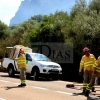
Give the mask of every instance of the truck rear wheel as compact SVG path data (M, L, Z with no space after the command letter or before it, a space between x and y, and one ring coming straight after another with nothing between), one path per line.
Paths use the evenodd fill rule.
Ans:
M13 67L9 67L8 69L8 73L10 77L13 77L14 75L14 68Z

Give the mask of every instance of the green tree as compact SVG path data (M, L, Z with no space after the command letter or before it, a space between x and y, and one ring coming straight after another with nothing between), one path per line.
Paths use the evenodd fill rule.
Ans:
M92 0L89 5L89 10L96 11L97 13L97 15L100 11L100 0Z
M0 39L3 38L4 39L9 36L10 36L10 30L7 25L6 25L2 22L0 20Z
M56 12L54 15L50 14L50 16L44 15L46 16L43 16L42 20L40 24L40 25L36 31L37 35L36 36L34 32L32 33L31 31L31 38L30 36L31 40L35 41L33 40L40 40L37 42L64 42L65 41L64 34L66 34L65 29L62 27L66 27L66 23L69 23L67 22L69 17L68 17L67 13L61 12ZM36 39L32 39L33 37L38 38ZM35 35L32 35L33 34Z
M73 19L76 15L78 12L85 12L83 11L87 9L87 5L86 0L75 0L76 2L74 6L72 8L70 14L71 19Z

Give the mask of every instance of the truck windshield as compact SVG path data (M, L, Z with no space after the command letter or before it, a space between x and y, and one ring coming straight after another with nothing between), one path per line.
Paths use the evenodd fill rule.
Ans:
M39 61L51 61L49 58L42 54L31 54L32 58Z

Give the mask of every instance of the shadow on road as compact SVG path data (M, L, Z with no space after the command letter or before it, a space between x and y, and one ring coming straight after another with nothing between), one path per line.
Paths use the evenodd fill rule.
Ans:
M15 88L22 88L24 87L12 86L6 86L8 87L4 87L6 91L7 90Z
M100 97L99 96L95 97L89 97L91 96L87 97L87 100L100 100ZM77 96L82 95L86 97L83 93L73 93L73 96Z
M87 100L100 100L100 98L97 98L87 97Z
M84 95L83 93L73 93L73 96Z

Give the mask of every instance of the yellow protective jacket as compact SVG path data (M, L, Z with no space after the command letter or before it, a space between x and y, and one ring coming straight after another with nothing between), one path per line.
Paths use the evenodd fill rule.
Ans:
M94 73L96 77L100 77L100 55L97 60L96 60L94 65L95 71Z
M79 72L83 71L81 70L84 69L84 71L88 70L89 71L93 71L94 69L94 64L96 60L95 56L92 54L91 53L89 57L85 55L83 55L81 60L80 63Z
M24 68L27 69L26 60L26 58L24 54L20 53L19 57L17 58L15 58L13 59L17 61L18 69Z

